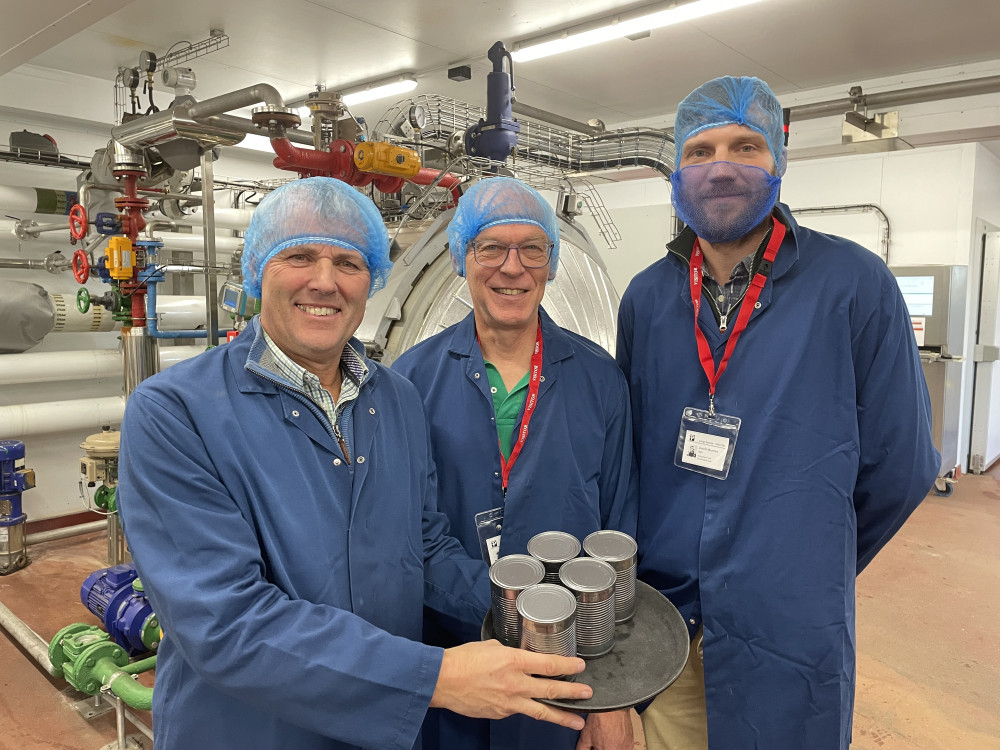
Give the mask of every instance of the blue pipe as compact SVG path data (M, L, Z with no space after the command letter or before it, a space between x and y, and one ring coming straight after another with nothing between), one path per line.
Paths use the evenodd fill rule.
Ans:
M159 331L157 327L156 306L156 288L158 283L163 280L163 275L154 270L146 273L145 279L143 273L139 273L138 280L147 284L146 305L146 324L148 333L155 338L171 339L186 338L208 338L208 330ZM218 335L224 339L229 329L219 330Z

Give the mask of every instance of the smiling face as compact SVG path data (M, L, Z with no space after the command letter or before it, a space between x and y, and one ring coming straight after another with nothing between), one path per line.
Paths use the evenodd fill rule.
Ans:
M474 308L477 328L481 333L485 330L519 331L537 326L538 308L544 295L549 269L549 265L539 268L524 268L516 251L510 251L501 266L496 268L484 267L475 260L471 243L488 241L508 245L536 242L541 245L549 245L549 238L540 227L528 224L503 224L485 229L470 242L466 257L466 277Z
M363 319L370 283L370 275L362 255L356 251L328 245L302 245L283 250L266 264L262 277L261 324L278 347L295 362L320 377L321 382L337 371L344 346L357 329Z

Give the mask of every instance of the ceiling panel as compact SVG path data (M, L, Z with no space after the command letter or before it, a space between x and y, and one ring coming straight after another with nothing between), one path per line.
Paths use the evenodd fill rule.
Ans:
M261 82L271 83L289 100L301 97L319 83L335 89L407 72L418 73L418 94L440 94L482 105L485 99L486 51L497 38L512 43L641 5L610 0L581 0L543 3L536 0L421 0L412 3L393 0L174 0L170 2L137 0L33 57L32 65L113 81L119 66L135 64L142 48L162 54L175 42L205 40L212 28L221 28L230 36L230 46L187 63L199 76L198 99ZM669 114L692 87L719 74L751 74L765 78L779 95L838 85L890 76L902 76L933 68L1000 59L1000 2L973 0L763 0L758 4L652 32L647 39L614 41L596 47L515 66L518 97L526 103L578 120L599 117L610 125ZM457 84L446 79L446 68L457 63L473 64L474 80ZM382 101L358 108L358 114L375 119L388 105ZM5 15L23 8L23 0L0 0ZM16 34L31 33L30 27L16 26ZM168 94L159 93L156 102L162 107ZM53 1L47 7L70 7Z

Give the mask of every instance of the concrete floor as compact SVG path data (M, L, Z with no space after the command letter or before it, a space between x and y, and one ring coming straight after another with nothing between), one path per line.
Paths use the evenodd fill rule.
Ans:
M1000 750L1000 467L995 467L988 475L962 477L950 498L929 496L895 538L860 577L858 584L858 677L853 750ZM87 722L70 706L79 696L62 681L47 677L5 634L0 637L0 750L99 750L117 739L113 712ZM79 586L91 571L105 566L106 547L103 532L34 546L29 550L33 562L24 570L0 579L0 600L45 639L72 622L100 623L79 603ZM148 712L138 712L142 721L152 723Z

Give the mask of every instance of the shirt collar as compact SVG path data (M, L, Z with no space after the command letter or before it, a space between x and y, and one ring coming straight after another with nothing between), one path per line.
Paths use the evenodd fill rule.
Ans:
M277 345L261 325L260 330L275 367L288 381L297 387L307 388L311 385L319 382L319 377L295 362L284 353ZM344 347L341 355L340 366L342 377L353 381L358 386L367 379L369 372L367 365L359 354L348 342Z

